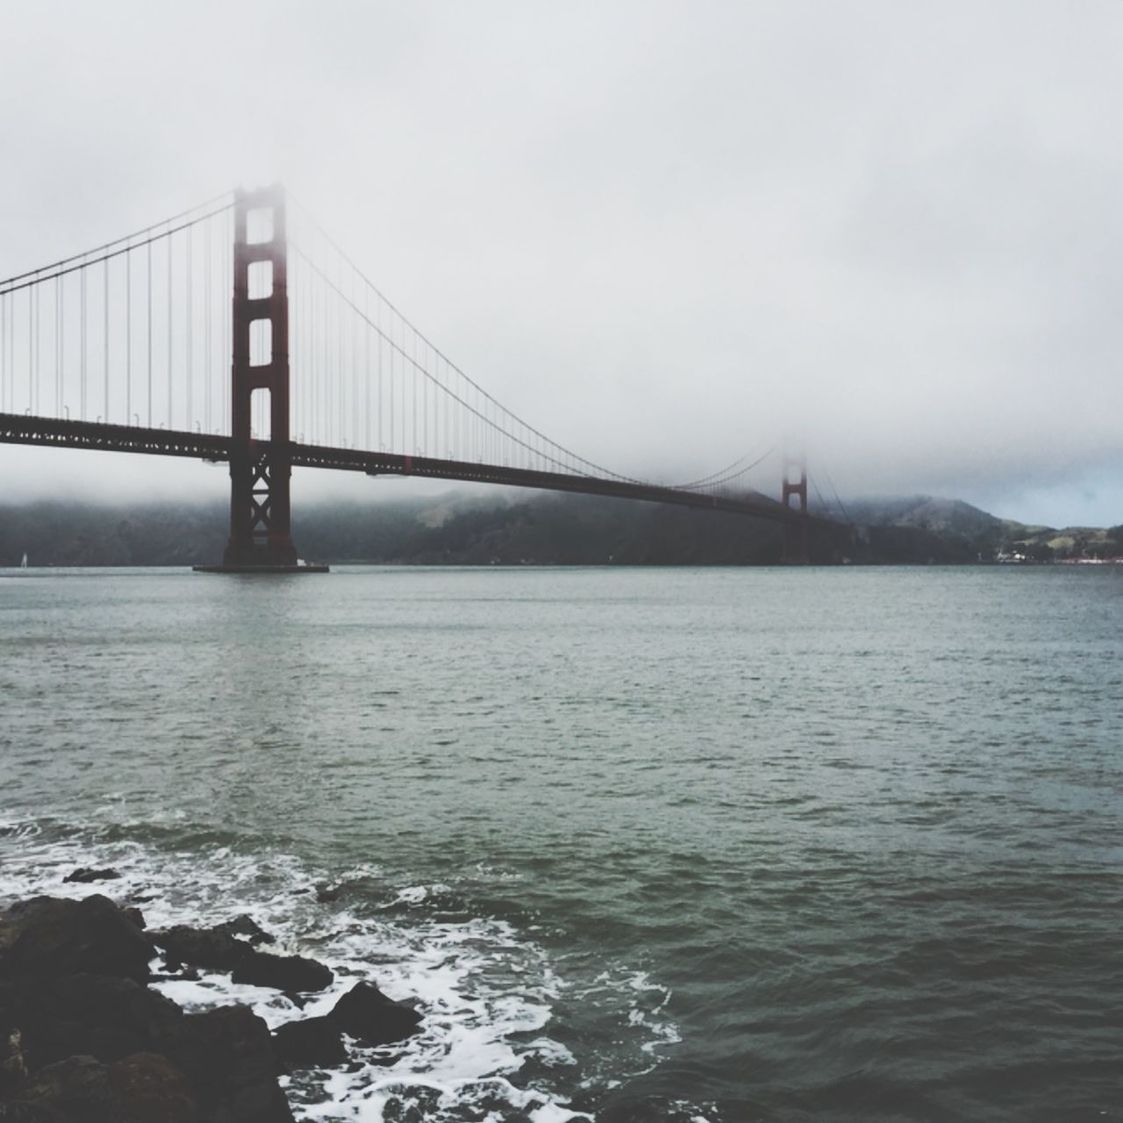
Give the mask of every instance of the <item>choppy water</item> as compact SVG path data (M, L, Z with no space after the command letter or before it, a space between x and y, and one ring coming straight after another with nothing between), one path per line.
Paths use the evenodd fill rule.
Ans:
M1123 572L1056 570L339 570L329 577L250 580L158 571L6 573L0 579L0 894L89 891L61 881L76 864L114 864L127 875L105 891L150 896L149 920L219 919L247 909L298 949L427 1005L426 1033L404 1049L364 1054L353 1072L302 1075L288 1089L300 1117L311 1120L566 1121L583 1112L603 1123L772 1120L1103 1120L1123 1117ZM282 999L212 977L175 995L188 1003L252 1000L273 1025L299 1014ZM323 903L311 889L339 888Z

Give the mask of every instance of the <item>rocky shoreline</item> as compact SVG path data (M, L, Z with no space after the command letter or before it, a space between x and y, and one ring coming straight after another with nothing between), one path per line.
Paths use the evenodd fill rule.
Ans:
M374 1047L400 1041L417 1032L424 1016L411 1005L390 1000L371 981L357 981L324 1016L302 1017L300 1011L311 996L334 984L333 969L310 958L265 950L275 939L246 914L206 927L177 926L150 932L139 908L119 905L100 893L78 899L39 896L16 902L0 913L0 1121L35 1123L287 1123L294 1119L278 1078L301 1069L342 1066L348 1062L347 1040ZM295 1017L274 1031L248 1007L233 1004L191 1014L149 984L162 980L198 978L198 971L229 973L232 982L272 988L289 998ZM81 883L115 879L114 870L76 870L65 880Z

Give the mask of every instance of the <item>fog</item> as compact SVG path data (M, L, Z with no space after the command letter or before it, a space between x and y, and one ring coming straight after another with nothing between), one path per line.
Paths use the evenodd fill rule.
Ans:
M846 495L926 493L960 497L1005 516L1055 525L1123 523L1123 381L1118 374L1123 176L1123 8L1113 3L958 2L584 3L107 3L8 6L0 39L0 276L7 276L118 236L234 186L282 181L407 315L499 400L564 444L623 472L666 480L702 475L747 452L804 448L813 478ZM63 492L106 498L223 494L225 471L191 462L0 447L3 499ZM399 494L406 485L301 473L294 495ZM752 483L776 492L779 468L770 462Z

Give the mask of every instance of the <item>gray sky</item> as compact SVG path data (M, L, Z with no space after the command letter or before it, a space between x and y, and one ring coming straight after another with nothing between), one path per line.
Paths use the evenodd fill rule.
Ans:
M704 474L748 450L803 443L814 475L846 494L923 492L961 497L1008 517L1053 523L1123 523L1123 383L1118 370L1123 267L1123 6L1108 0L947 2L645 2L151 3L6 5L0 30L0 275L9 275L126 232L234 186L282 180L416 323L501 401L563 443L622 471L672 479ZM7 495L76 487L86 495L223 493L224 473L196 464L0 448ZM300 478L298 489L386 494L369 481Z

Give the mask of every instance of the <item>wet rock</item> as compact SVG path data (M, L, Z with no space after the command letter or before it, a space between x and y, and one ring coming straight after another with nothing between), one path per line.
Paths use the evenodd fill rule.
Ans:
M117 1101L110 1081L108 1068L89 1056L75 1056L44 1068L32 1077L13 1102L24 1112L23 1119L36 1119L35 1110L41 1111L38 1118L49 1119L56 1117L69 1123L122 1123ZM18 1113L11 1118L22 1118Z
M184 1014L172 1000L131 980L114 977L83 974L25 985L7 996L5 1019L21 1029L23 1051L31 1070L76 1055L88 1055L105 1064L138 1052L159 1051L167 1039L173 1036Z
M247 938L250 945L255 946L263 943L273 944L276 938L264 930L247 914L241 914L236 917L213 927L212 931L228 934L232 936L242 936Z
M117 870L110 868L87 868L81 867L76 869L64 878L64 883L90 883L100 881L119 879L121 875Z
M147 926L144 916L140 909L134 906L121 908L123 915L140 930L145 930Z
M229 932L215 928L196 928L181 925L153 934L153 938L165 954L165 960L169 968L173 970L184 964L209 970L230 971L246 956L253 954L252 947Z
M334 973L327 967L314 960L299 956L283 956L265 952L253 951L238 962L232 973L232 982L269 987L288 992L322 991L334 981Z
M325 885L316 887L316 898L317 902L323 904L336 902L340 897L343 890L343 886L327 886Z
M404 1039L416 1033L423 1017L409 1005L391 999L380 991L373 983L359 982L341 997L327 1016L346 1033L372 1045L384 1044Z
M7 1096L18 1088L27 1076L27 1069L23 1050L21 1029L13 1027L0 1036L0 1097Z
M55 1109L45 1104L29 1104L17 1100L6 1103L0 1103L0 1123L72 1123Z
M274 1033L274 1042L279 1059L288 1070L316 1067L333 1067L345 1064L348 1055L342 1042L340 1027L326 1017L315 1017L289 1022L279 1027Z
M139 1053L126 1057L109 1067L110 1083L119 1105L121 1123L201 1123L199 1109L182 1072L161 1055L149 1053Z
M141 983L148 979L148 962L156 952L153 943L112 901L102 895L94 895L79 901L39 897L11 905L0 917L0 976L18 979L53 977L89 972L133 979Z
M184 1017L174 1039L164 1051L173 1064L185 1074L200 1109L201 1116L209 1123L292 1123L292 1115L276 1080L280 1066L266 1022L243 1006L228 1006Z

